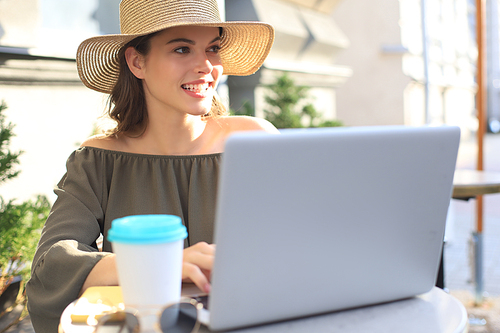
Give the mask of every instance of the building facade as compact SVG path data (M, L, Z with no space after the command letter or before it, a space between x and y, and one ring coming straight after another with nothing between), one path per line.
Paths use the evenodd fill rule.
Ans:
M349 45L349 41L330 15L338 5L339 0L324 0L320 1L298 0L226 0L226 20L231 21L249 20L267 22L273 25L275 29L275 42L269 56L262 67L256 74L249 77L229 77L228 82L230 107L237 110L247 101L254 107L257 116L264 116L266 90L264 86L275 82L278 77L286 73L293 79L296 85L307 86L311 97L308 103L312 103L325 119L337 119L336 100L336 89L344 84L353 73L348 66L343 66L337 58Z
M337 91L337 115L348 125L381 125L400 124L409 125L442 124L459 125L462 129L462 135L466 137L477 129L477 121L475 109L475 97L476 89L475 76L477 53L475 38L475 13L474 2L470 0L382 0L378 1L362 0L341 1L332 15L351 43L349 48L338 57L338 62L350 66L353 70L353 76Z
M14 130L16 136L12 140L10 148L15 151L23 150L18 168L21 172L17 178L0 185L0 195L5 199L14 199L25 200L37 194L44 194L54 201L53 188L65 172L65 161L74 149L86 138L91 135L105 109L106 96L86 88L81 82L78 76L75 61L76 49L82 40L93 35L119 32L117 7L120 0L73 0L69 1L47 0L1 0L0 5L0 98L8 107L5 113L8 121L15 125Z

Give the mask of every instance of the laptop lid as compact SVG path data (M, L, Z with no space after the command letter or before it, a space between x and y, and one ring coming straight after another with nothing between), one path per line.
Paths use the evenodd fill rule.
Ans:
M298 130L285 130L279 135L257 132L238 133L228 138L221 167L216 215L215 240L217 247L212 278L212 289L209 301L211 329L235 328L406 298L429 291L435 284L439 263L460 135L459 127L420 127L384 126Z

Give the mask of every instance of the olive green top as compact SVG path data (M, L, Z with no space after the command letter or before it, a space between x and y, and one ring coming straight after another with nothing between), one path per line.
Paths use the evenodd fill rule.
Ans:
M119 152L89 147L85 147L74 151L67 161L67 171L54 190L58 197L45 224L32 267L32 276L27 285L28 307L34 328L37 333L56 332L61 314L65 307L77 298L80 290L87 276L97 262L112 251L111 246L106 237L114 219L130 215L147 214L172 214L180 216L188 231L188 237L185 241L185 247L201 241L212 243L216 193L218 172L221 154L178 156L148 155ZM100 234L104 235L102 252L98 251L96 241Z

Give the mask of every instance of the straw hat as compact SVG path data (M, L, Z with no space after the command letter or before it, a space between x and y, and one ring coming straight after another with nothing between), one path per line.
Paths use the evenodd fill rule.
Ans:
M274 40L274 30L271 25L260 22L242 21L222 22L218 11L217 0L122 0L120 4L120 18L121 34L99 36L90 38L82 42L77 51L76 61L80 78L86 86L99 92L110 93L116 83L119 73L119 66L118 53L121 47L134 38L172 27L189 25L213 27L222 27L224 32L221 44L220 56L225 75L249 75L255 73L260 67L269 53Z

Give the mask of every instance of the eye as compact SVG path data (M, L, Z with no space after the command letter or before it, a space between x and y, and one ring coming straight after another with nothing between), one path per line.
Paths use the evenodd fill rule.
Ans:
M210 52L214 52L212 53L218 54L221 48L219 45L214 45L210 47L209 47L207 51Z
M174 49L174 52L180 54L186 54L190 52L190 51L189 47L184 46L182 47L181 47Z

